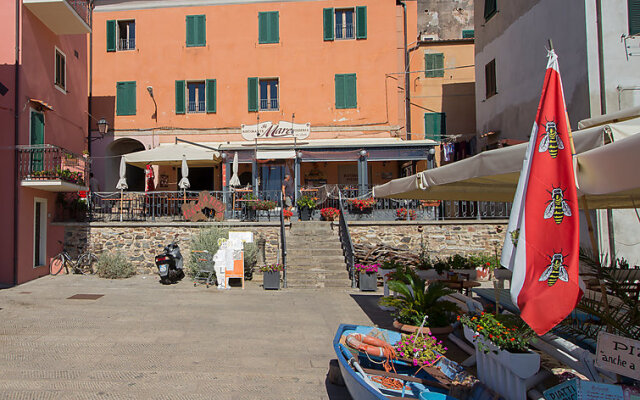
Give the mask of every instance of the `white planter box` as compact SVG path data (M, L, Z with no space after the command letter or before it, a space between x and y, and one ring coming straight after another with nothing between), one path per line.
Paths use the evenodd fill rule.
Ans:
M481 335L474 338L475 332L464 325L464 335L466 339L473 343L476 351L477 369L479 380L508 400L527 400L527 389L526 380L537 373L540 368L540 358L539 354L529 351L528 353L512 353L499 349ZM484 350L489 349L487 353L477 347L480 341Z

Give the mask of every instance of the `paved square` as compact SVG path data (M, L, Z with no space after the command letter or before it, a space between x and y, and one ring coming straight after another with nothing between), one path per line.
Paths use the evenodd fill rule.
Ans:
M0 290L0 399L349 399L346 389L326 383L329 360L335 357L330 343L337 327L342 322L372 324L370 319L351 296L360 292L341 289L292 289L266 292L254 282L247 282L246 290L235 288L225 291L199 286L194 288L187 278L177 285L161 286L154 275L138 276L125 280L106 280L91 276L67 275L55 277L48 276L10 289ZM67 299L78 294L104 294L98 299Z

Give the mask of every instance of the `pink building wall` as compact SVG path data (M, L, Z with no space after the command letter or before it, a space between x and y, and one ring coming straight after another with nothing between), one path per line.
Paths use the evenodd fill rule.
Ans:
M18 111L19 145L30 144L30 116L32 108L38 108L30 99L42 100L54 109L44 111L45 125L44 143L64 148L79 154L87 148L86 135L88 124L88 72L87 35L56 35L23 5L20 20L20 76L18 92ZM4 96L0 96L0 122L2 126L0 167L3 172L2 179L4 189L0 197L0 211L5 229L0 230L0 252L13 255L13 239L17 239L17 276L14 276L13 256L0 265L0 284L22 283L49 273L48 265L37 267L33 266L34 242L34 198L45 199L47 203L46 218L46 261L61 250L57 240L64 240L63 228L51 224L55 210L56 193L18 186L18 212L16 216L18 223L18 234L14 237L13 186L21 183L14 175L14 105L16 89L14 83L15 39L15 2L3 2L1 11L3 22L0 27L0 34L3 40L0 44L0 80L10 91ZM66 55L66 94L54 86L55 47Z

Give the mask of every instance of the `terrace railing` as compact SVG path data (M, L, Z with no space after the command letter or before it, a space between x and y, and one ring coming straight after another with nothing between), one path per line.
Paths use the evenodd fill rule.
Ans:
M47 144L40 145L22 145L18 146L18 176L20 180L38 181L55 180L59 180L83 186L87 186L88 182L87 178L89 165L88 158L71 152L65 149L55 146Z
M74 10L85 22L90 28L92 25L92 16L91 5L89 0L65 0Z
M354 270L355 262L354 249L345 215L345 210L342 204L341 194L339 194L338 208L340 212L338 217L339 223L339 236L348 273L351 280L352 289L356 287L356 275Z

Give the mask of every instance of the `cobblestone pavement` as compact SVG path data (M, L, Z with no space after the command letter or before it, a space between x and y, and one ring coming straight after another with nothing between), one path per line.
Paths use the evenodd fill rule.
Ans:
M371 320L359 305L367 302L366 296L351 290L337 289L264 291L256 283L248 282L244 291L240 288L224 291L199 286L195 288L187 280L172 286L160 286L155 275L138 276L125 280L106 280L91 276L49 276L0 292L0 399L349 399L346 389L329 384L326 379L330 359L335 357L330 343L340 322L371 324ZM67 299L75 294L101 294L99 299Z

